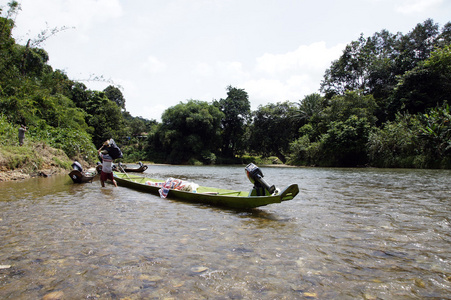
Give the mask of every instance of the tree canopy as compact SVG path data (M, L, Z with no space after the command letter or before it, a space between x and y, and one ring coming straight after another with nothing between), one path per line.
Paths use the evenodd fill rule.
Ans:
M64 28L43 31L36 39L29 39L25 45L17 44L11 34L14 24L14 19L20 8L18 1L11 1L6 8L0 7L0 131L10 138L14 127L25 123L29 128L28 134L32 140L45 142L64 151L71 157L88 157L92 162L96 155L95 151L106 139L114 138L124 151L124 160L148 160L158 162L180 164L244 163L243 156L277 157L279 162L300 165L331 166L362 166L451 168L451 120L448 102L451 94L451 21L441 27L430 19L418 24L407 34L391 33L384 29L367 38L361 35L345 47L341 56L337 58L325 72L319 92L306 95L300 100L273 101L252 111L248 93L242 88L227 85L225 97L211 102L191 99L168 108L161 116L161 122L133 116L126 110L126 99L118 87L111 85L101 91L89 90L85 84L72 80L62 70L55 70L50 66L48 53L39 46L43 40L52 37ZM15 139L1 138L0 145L18 145Z

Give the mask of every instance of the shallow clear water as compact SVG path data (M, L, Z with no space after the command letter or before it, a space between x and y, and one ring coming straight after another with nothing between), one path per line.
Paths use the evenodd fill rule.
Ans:
M85 184L73 184L68 175L32 179L24 181L0 183L0 299L39 299L45 296L62 296L66 299L422 299L426 298L447 299L451 294L451 171L438 170L334 169L261 167L267 182L281 188L291 183L299 183L300 194L293 200L248 211L238 211L174 201L112 185L101 188L99 180ZM203 185L247 190L252 186L245 176L244 167L151 166L146 172L157 178L177 177Z

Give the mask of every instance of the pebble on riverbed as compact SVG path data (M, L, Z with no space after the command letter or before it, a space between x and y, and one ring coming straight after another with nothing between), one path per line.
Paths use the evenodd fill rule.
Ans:
M3 269L7 269L11 268L11 265L0 265L0 270Z
M200 267L195 267L191 268L191 271L194 273L201 273L209 269L206 267L198 266Z
M46 294L43 298L43 300L60 300L64 298L64 293L61 291L56 291Z

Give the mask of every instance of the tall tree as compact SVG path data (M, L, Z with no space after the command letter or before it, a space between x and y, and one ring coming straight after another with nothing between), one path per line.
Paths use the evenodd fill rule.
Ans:
M451 101L451 44L433 52L429 58L424 61L419 63L417 67L407 72L401 77L398 85L394 92L391 104L391 111L405 110L412 114L425 112L429 108L439 106L445 101Z
M120 108L125 109L125 99L122 93L119 88L109 85L108 87L104 89L104 92L108 99L112 101L117 104Z
M227 90L227 98L218 100L220 101L213 104L218 106L221 112L225 115L221 122L222 126L222 152L225 157L234 157L239 150L244 148L243 143L244 143L243 138L246 130L245 129L250 117L251 110L247 92L243 89L239 89L228 85Z
M277 156L285 164L291 140L292 141L297 137L298 125L294 120L296 120L295 116L298 112L296 104L288 101L283 103L271 104L264 106L259 106L258 110L253 113L253 122L250 131L249 147L251 152L267 157L273 155Z
M441 48L446 45L451 45L451 22L447 22L443 27L440 34L436 40L436 46L439 48Z
M108 99L103 92L96 91L91 94L86 106L86 112L88 113L87 120L88 125L93 127L95 130L93 134L93 141L97 148L107 139L113 138L117 140L124 136L124 131L123 120L120 109L116 104Z
M326 98L330 99L335 95L342 95L348 90L360 90L367 94L375 92L385 94L381 91L387 84L392 86L396 83L393 73L393 60L399 53L397 49L397 44L400 38L400 34L394 35L385 30L383 30L366 39L361 35L357 41L354 41L347 45L339 59L333 62L330 68L326 70L323 81L321 83L321 89L325 94Z
M166 161L174 164L186 163L193 159L206 163L214 163L216 157L215 153L217 153L220 136L220 122L224 115L220 112L218 108L204 101L190 100L186 103L181 103L166 110L162 116L162 123L158 130L157 135L163 152L167 153Z
M428 58L430 54L434 49L436 43L435 41L439 34L439 28L438 24L434 23L432 19L427 19L425 22L417 24L415 28L410 32L402 37L398 47L400 55L396 59L396 69L397 75L401 75L417 66L418 63Z
M16 1L12 1L8 3L9 9L5 12L3 7L0 7L0 11L1 15L0 20L0 53L1 51L0 60L0 81L2 84L2 89L4 89L5 85L14 81L19 77L19 71L15 64L14 51L15 41L12 36L12 30L14 27L14 23L13 19L20 7L19 3Z
M312 118L318 117L321 112L324 108L325 104L324 98L318 93L315 93L308 95L302 100L300 100L298 104L299 108L296 113L294 117L297 119L301 120L301 122L305 123L309 122Z

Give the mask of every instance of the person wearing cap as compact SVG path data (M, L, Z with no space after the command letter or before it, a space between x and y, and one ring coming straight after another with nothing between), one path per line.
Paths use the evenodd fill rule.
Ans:
M102 150L103 147L98 150L98 153L102 161L102 170L100 176L101 187L105 187L105 181L109 179L113 182L114 186L117 187L117 183L114 179L113 172L113 160L109 154L108 156L108 151L106 150Z

